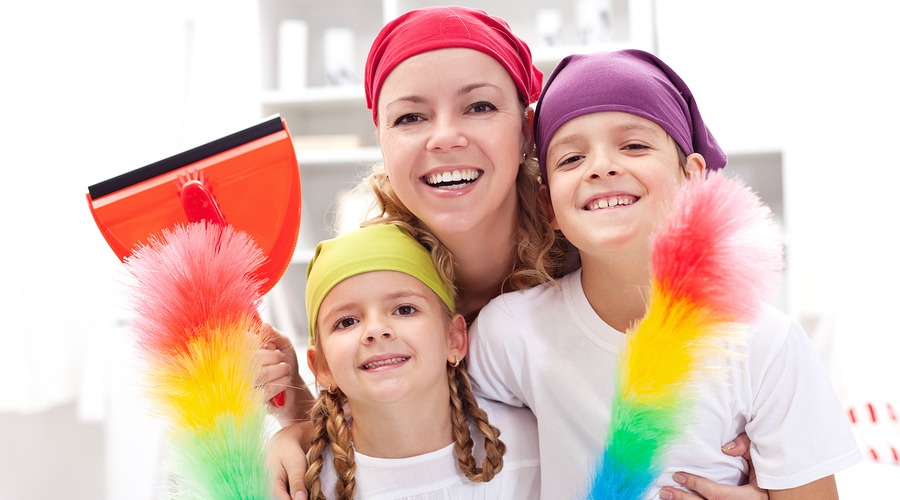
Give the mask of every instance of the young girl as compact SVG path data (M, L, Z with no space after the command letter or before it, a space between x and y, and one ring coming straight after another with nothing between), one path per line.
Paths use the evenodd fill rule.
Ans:
M311 335L307 356L309 365L322 389L312 411L313 433L305 482L311 498L441 498L536 498L540 488L535 422L530 410L493 403L483 404L474 397L466 370L467 337L465 320L456 311L453 289L435 266L428 251L404 229L392 224L382 224L351 231L319 244L308 269L306 303Z
M643 318L651 278L649 242L685 180L725 166L726 157L703 122L690 90L673 70L649 52L626 51L566 57L553 72L537 105L535 123L537 151L553 214L553 224L580 252L582 268L554 283L500 296L483 308L471 331L471 374L479 394L492 399L533 409L539 422L544 498L578 498L588 491L595 459L603 450L620 353L626 339L624 332ZM747 471L745 462L721 455L720 443L745 430L753 442L752 456L758 482L774 498L837 498L833 474L861 459L855 439L820 361L801 327L778 310L766 306L749 333L743 364L731 364L725 382L699 386L693 421L685 422L683 437L666 456L666 469L651 494L674 499L674 485L672 473L683 469L723 483L736 484Z

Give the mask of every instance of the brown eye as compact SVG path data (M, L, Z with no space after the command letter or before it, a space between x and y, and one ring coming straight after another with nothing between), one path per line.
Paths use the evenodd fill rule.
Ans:
M414 123L425 119L419 115L415 114L405 114L396 119L393 123L394 127L395 126Z
M335 330L339 330L348 328L358 323L358 321L356 318L348 317L344 317L337 321L335 325Z
M398 307L395 311L397 315L405 316L410 315L416 312L418 310L414 306L410 305L403 305Z
M470 111L477 113L485 113L498 110L495 106L489 102L481 101L474 104L470 106Z

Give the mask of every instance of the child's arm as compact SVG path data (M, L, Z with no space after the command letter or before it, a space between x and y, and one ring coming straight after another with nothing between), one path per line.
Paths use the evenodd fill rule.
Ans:
M305 421L295 423L285 427L278 432L269 443L267 455L267 464L272 477L271 490L277 500L289 500L296 499L298 492L306 493L304 478L307 468L306 451L309 447L310 441L309 437L312 432L311 422Z

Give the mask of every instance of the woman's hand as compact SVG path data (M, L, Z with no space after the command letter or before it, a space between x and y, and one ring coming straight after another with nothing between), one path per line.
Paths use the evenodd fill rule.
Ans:
M277 500L303 500L307 498L307 492L304 481L307 468L307 462L303 444L307 442L311 426L310 422L298 422L285 427L274 435L268 446L267 462L272 478L271 489L272 493Z
M675 488L665 487L660 491L659 498L669 500L695 500L699 499L714 500L761 500L769 498L768 490L759 488L756 479L756 474L750 454L750 440L746 434L742 433L736 439L722 447L723 453L735 457L741 456L746 460L749 466L748 484L738 486L718 484L708 479L684 472L677 472L672 476L676 482L695 493Z

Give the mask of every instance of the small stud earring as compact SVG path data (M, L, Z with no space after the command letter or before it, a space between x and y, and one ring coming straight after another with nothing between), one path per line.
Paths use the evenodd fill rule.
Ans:
M453 365L454 367L455 368L459 366L461 361L459 357L455 355L455 361Z

